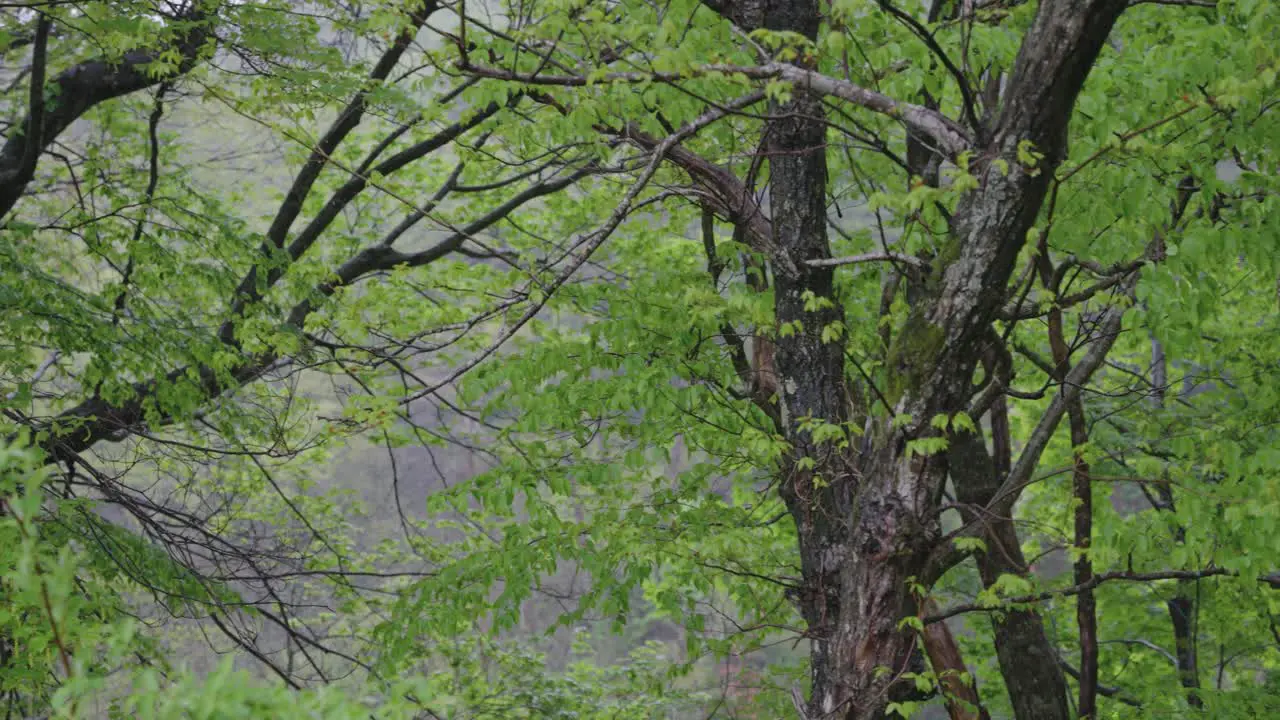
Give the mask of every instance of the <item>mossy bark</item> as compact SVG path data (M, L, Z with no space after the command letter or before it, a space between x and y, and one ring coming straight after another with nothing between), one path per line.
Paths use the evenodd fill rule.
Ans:
M811 639L811 693L806 710L808 717L865 720L884 717L885 707L899 693L901 673L918 668L917 637L901 627L902 618L918 613L910 580L927 576L941 540L939 525L942 489L951 469L949 452L927 455L913 451L912 441L936 435L932 417L968 410L974 370L994 318L1005 297L1014 263L1039 213L1053 172L1065 154L1066 128L1075 97L1127 0L1046 0L1040 4L1009 78L998 117L987 127L971 128L981 143L972 169L981 186L961 199L951 218L951 240L932 262L929 277L889 350L890 400L897 422L882 421L869 448L834 441L817 443L803 427L805 419L844 425L850 416L842 347L821 337L823 327L844 317L839 307L808 309L805 296L834 300L832 271L806 264L830 255L826 230L826 126L822 102L803 87L793 87L790 101L772 105L765 132L774 245L782 255L774 265L776 321L800 330L778 336L774 361L781 397L781 419L792 450L780 470L779 488L797 527L803 586L797 600ZM761 16L764 27L816 39L822 15L819 0L765 0ZM1005 640L1001 666L1008 676L1021 677L1015 659L1020 652L1037 652L1037 668L1051 661L1036 617L1028 614L996 629ZM1045 708L1044 718L1056 718L1063 698L1061 672L1052 672L1038 685L1012 683L1026 697L1014 703ZM1019 149L1029 144L1045 156L1036 168L1018 163ZM738 23L749 15L723 0L710 6Z

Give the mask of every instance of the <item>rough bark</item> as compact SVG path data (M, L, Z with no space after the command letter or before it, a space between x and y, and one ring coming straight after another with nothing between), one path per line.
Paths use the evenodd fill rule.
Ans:
M775 316L780 330L776 339L774 367L779 378L781 419L792 450L785 463L780 492L796 524L804 585L798 601L810 635L812 696L809 705L811 716L820 717L832 712L839 700L839 662L831 653L831 636L840 617L840 569L845 563L848 509L853 473L845 453L834 441L816 441L808 425L810 419L839 425L848 419L841 344L822 341L823 326L842 320L833 295L833 268L806 266L805 261L830 257L826 216L827 173L824 114L820 98L797 87L790 102L772 105L765 149L768 160L773 244L791 260L795 272L775 272ZM818 0L774 0L765 4L763 22L768 29L791 31L815 39L820 21Z
M928 425L932 417L965 409L976 359L993 316L1003 299L1013 264L1041 207L1053 171L1063 158L1069 112L1092 64L1125 4L1112 0L1042 3L1026 36L1012 74L1004 106L977 170L982 186L961 199L953 220L953 246L940 257L924 302L917 303L890 351L889 370L899 375L892 397L897 415L909 415L913 420L882 438L875 460L864 470L840 605L848 613L841 618L836 644L849 698L849 718L877 718L886 699L884 680L874 680L874 667L900 665L904 642L896 629L897 620L915 609L906 587L909 577L922 575L923 553L936 538L938 497L948 470L947 456L922 457L911 452L909 442L937 432ZM1020 144L1044 155L1034 168L1018 162ZM1008 171L990 160L998 157L1008 164ZM1006 669L1016 673L1016 659L1010 658ZM1056 696L1045 703L1053 708Z
M946 706L950 720L987 720L990 716L982 704L977 688L976 679L970 671L948 625L944 623L931 623L921 635L923 648L946 699ZM948 157L933 141L908 126L905 140L908 190L918 181L930 187L939 187L941 165ZM896 270L888 272L883 279L879 317L886 318L899 285L905 281L905 292L908 303L915 301L923 291L921 269L927 268L934 255L928 250L910 258L920 262L905 272ZM959 4L936 0L930 8L927 20L931 25L943 18L955 19L961 9ZM918 97L922 106L932 112L939 112L939 103L923 86ZM887 348L891 337L891 328L886 324L881 327L881 340ZM959 680L963 673L968 673L973 680L967 685ZM933 603L930 599L923 610L931 614Z
M820 341L821 326L840 317L834 310L805 308L816 298L831 298L831 275L805 262L828 256L824 201L826 175L820 105L804 86L796 86L791 102L775 108L768 127L773 237L799 270L777 273L775 309L780 326L798 332L780 333L776 357L787 435L794 447L782 491L797 525L806 591L800 606L813 638L811 716L857 719L882 717L896 680L909 666L917 639L899 627L901 619L917 610L908 579L922 576L939 535L938 507L949 464L947 454L927 456L912 451L911 442L937 433L929 421L938 414L950 415L967 408L975 363L990 324L1004 297L1012 266L1041 208L1051 175L1064 156L1067 124L1076 96L1125 3L1118 0L1065 0L1042 2L1013 69L1002 111L991 131L974 134L989 139L974 166L982 186L962 199L953 218L953 242L934 263L936 269L889 352L889 370L896 375L889 397L896 415L911 419L881 431L869 456L859 465L829 444L815 443L797 421L807 417L838 425L848 418L840 349ZM1003 670L1018 676L1028 646L1043 648L1039 619L1032 614L1006 620ZM820 20L817 2L766 3L764 26L814 37ZM1047 710L1019 717L1058 717L1064 681L1053 656L1053 668L1026 701ZM1022 163L1029 148L1042 155L1036 163ZM1016 551L1016 535L1001 539ZM1000 486L992 468L991 493Z

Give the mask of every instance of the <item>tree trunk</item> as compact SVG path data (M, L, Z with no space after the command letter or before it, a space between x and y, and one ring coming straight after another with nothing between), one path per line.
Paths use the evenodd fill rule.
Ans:
M1012 518L982 513L980 509L988 506L1010 467L1007 412L1002 397L990 409L993 452L989 454L981 434L966 435L952 450L953 478L957 500L968 509L963 520L983 526L986 550L975 557L983 587L990 588L1004 573L1025 576L1029 571ZM997 659L1017 720L1069 720L1068 687L1056 650L1046 634L1040 615L1033 609L1008 611L991 617Z
M1074 101L1115 20L1127 4L1122 0L1044 0L1023 43L995 126L975 133L981 143L971 167L981 186L963 197L953 216L951 241L935 261L923 295L892 342L887 369L895 376L888 395L898 421L881 426L868 457L858 457L847 444L835 439L815 440L814 424L843 425L850 419L842 349L836 342L822 342L823 327L842 318L832 296L832 271L806 265L806 261L828 257L825 192L827 176L822 106L816 97L797 85L789 103L774 105L766 131L774 244L789 262L775 264L775 309L779 330L775 361L781 392L783 427L792 449L784 468L780 490L797 526L804 586L798 601L812 639L810 717L879 718L917 649L915 634L901 629L901 619L918 611L909 580L927 576L928 560L939 539L939 497L948 473L948 454L925 455L914 451L911 442L939 434L930 421L939 414L950 416L967 408L975 363L996 310L1001 306L1014 262L1038 214L1054 170L1065 155L1066 126ZM1045 650L1037 616L1015 614L1005 621L1002 668L1018 680L1027 664L1017 654ZM820 17L817 0L770 0L764 8L764 27L816 38ZM1064 689L1060 670L1041 678L1025 678L1026 708L1018 717L1057 718ZM1044 708L1048 714L1028 714L1032 706ZM1045 664L1057 658L1037 656L1037 665ZM1035 162L1027 161L1029 149L1040 155Z
M1175 595L1166 602L1173 631L1176 666L1180 684L1186 689L1188 702L1192 707L1203 707L1203 702L1199 694L1200 685L1195 620L1197 613L1194 580L1178 580ZM1151 342L1151 356L1153 401L1158 409L1162 409L1165 401L1165 390L1168 384L1167 371L1167 359L1163 344L1153 336ZM1156 487L1157 498L1152 503L1156 511L1176 512L1176 505L1173 490L1170 484L1163 484ZM1185 528L1179 525L1175 531L1174 541L1180 544L1185 540Z
M845 563L849 495L854 481L845 450L833 441L817 442L806 422L811 418L839 425L848 419L841 344L822 340L822 327L842 319L833 297L833 268L809 268L803 261L830 257L826 218L827 174L824 113L820 97L796 88L791 101L772 106L765 150L769 159L773 242L798 270L795 274L778 271L775 281L775 315L780 331L776 341L774 365L780 381L781 419L792 450L784 465L779 489L797 528L804 588L798 600L811 640L811 715L818 716L834 707L837 665L830 652L830 637L840 616L840 569ZM818 0L775 0L765 6L764 23L768 29L796 32L815 39L819 22Z

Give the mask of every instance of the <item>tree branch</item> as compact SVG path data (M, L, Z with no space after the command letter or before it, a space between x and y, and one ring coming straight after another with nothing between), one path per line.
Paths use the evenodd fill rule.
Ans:
M1129 5L1131 7L1146 4L1170 6L1216 8L1218 3L1214 0L1130 0Z
M965 613L981 611L988 612L1000 610L1008 606L1042 602L1057 597L1068 597L1092 590L1104 583L1114 581L1137 582L1149 582L1182 579L1197 579L1216 576L1233 575L1228 569L1212 567L1199 571L1173 570L1140 573L1136 572L1120 571L1095 574L1086 582L1059 589L1005 599L999 606L991 606L975 603L969 603L953 606L923 619L925 624L939 622Z
M742 75L752 79L779 79L819 94L837 97L869 110L901 120L911 130L935 143L940 151L951 159L972 146L972 137L962 125L940 113L920 105L898 101L888 96L841 79L834 78L789 63L773 62L757 66L710 64L680 73L615 72L589 78L582 75L524 74L499 68L471 65L460 69L473 75L534 85L584 87L595 84L664 82L673 83L687 79L691 75Z
M921 258L907 254L888 252L878 252L840 257L809 260L804 263L811 267L831 267L876 262L886 262L903 263L926 269L928 268L928 262Z
M38 35L34 49L32 87L32 106L27 117L20 125L24 130L10 134L0 152L0 217L6 215L23 195L35 173L40 154L73 122L98 103L135 92L186 73L195 65L212 33L209 20L200 9L193 9L190 14L175 19L174 24L188 26L171 47L181 58L176 67L168 73L155 74L150 68L168 49L138 49L127 52L119 60L95 59L78 64L57 75L47 88L44 82L45 50ZM43 98L51 94L59 98L56 105L46 107ZM42 15L42 23L48 23L47 16Z
M1133 698L1126 691L1121 688L1103 685L1098 685L1097 689L1098 693L1104 696L1133 707L1142 707L1141 701ZM1078 680L1080 676L1079 671L1064 660L1059 657L1059 665L1066 674Z
M368 94L387 78L416 36L418 31L438 6L433 1L412 15L410 26L404 29L379 59L370 73L364 88L356 94L340 113L313 148L307 160L295 177L267 231L266 238L259 249L265 263L269 262L276 251L284 248L289 230L301 211L306 198L336 149L359 124L365 113ZM235 322L243 313L246 307L263 296L258 281L258 269L255 265L245 276L234 293L229 319L221 327L218 334L221 341L228 344L235 344ZM266 285L269 289L283 274L283 269L277 268L269 271Z
M1126 306L1114 305L1107 308L1098 324L1100 336L1090 346L1084 357L1064 376L1060 390L1043 413L1039 422L1029 437L1018 459L991 501L990 511L1003 516L1008 514L1031 475L1062 417L1080 395L1084 386L1103 362L1119 335ZM1131 274L1127 282L1122 284L1122 293L1130 293L1137 280L1136 274Z
M606 241L628 216L636 199L656 173L670 149L717 121L734 112L759 102L763 97L763 92L756 91L717 108L709 110L686 124L663 140L652 152L652 157L601 228L579 239L567 267L563 269L549 282L544 284L540 300L534 302L484 349L462 364L446 378L417 392L401 401L402 406L436 393L440 389L454 382L489 357L516 334L537 315L555 293Z

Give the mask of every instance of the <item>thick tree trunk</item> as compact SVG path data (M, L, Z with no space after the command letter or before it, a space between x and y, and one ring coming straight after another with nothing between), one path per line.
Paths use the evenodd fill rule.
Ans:
M923 455L913 451L912 441L938 434L931 418L967 409L976 359L996 310L1001 305L1014 262L1038 214L1054 170L1065 154L1066 127L1073 103L1116 18L1127 4L1121 0L1044 0L1024 41L995 128L976 134L985 141L973 166L982 186L964 197L954 215L951 246L940 254L922 297L893 341L887 368L895 375L889 394L895 415L906 420L881 429L869 457L859 458L836 440L817 442L810 431L814 422L841 425L849 419L841 348L821 340L823 327L842 318L833 301L831 273L804 263L829 256L825 225L826 168L821 104L802 87L794 87L792 100L774 108L767 130L774 243L796 271L776 269L775 310L780 330L776 352L784 428L792 449L780 488L798 529L804 589L798 601L812 637L812 692L808 712L812 717L881 718L902 673L908 670L917 645L914 634L901 628L901 619L918 611L909 580L927 575L929 557L939 539L939 494L948 475L948 454ZM1019 718L1059 718L1065 688L1036 616L1015 614L997 630L1003 637L1002 668L1025 695ZM817 0L773 0L764 7L764 27L816 37L820 18ZM1035 649L1037 667L1053 663L1054 671L1037 678L1024 675L1028 648ZM1015 550L1018 543L1010 525L1004 538ZM1026 162L1028 148L1041 155L1037 163ZM1003 570L992 563L987 575Z
M881 436L875 461L866 468L856 503L856 515L840 603L842 612L833 652L839 664L851 720L880 717L892 676L900 671L910 641L897 629L900 619L916 609L907 587L910 578L924 576L924 554L936 542L940 491L948 471L947 454L925 457L911 453L910 441L936 434L930 419L966 409L975 362L997 306L1002 303L1014 260L1038 214L1051 176L1065 154L1066 125L1076 96L1124 3L1112 1L1042 3L1015 65L1002 112L985 153L987 162L975 165L982 187L963 197L953 219L953 246L942 253L923 302L917 303L890 351L889 370L898 374L890 395L896 415L912 418L898 429ZM1036 618L1029 616L1004 629L1012 652L1026 652L1037 644ZM1030 696L1053 713L1058 705L1061 674L1053 671L1045 680L1049 685ZM1018 158L1029 145L1043 155L1034 167ZM1020 676L1016 659L1009 657L1003 669ZM877 674L878 667L889 667L891 675ZM990 161L1000 157L1009 169ZM1016 548L1016 535L1007 540Z
M803 261L830 257L826 216L827 175L824 113L820 98L797 88L789 102L771 107L772 120L767 130L773 241L799 271L775 273L775 315L780 330L776 343L774 364L779 380L781 420L793 450L785 463L779 490L796 524L804 586L798 601L810 635L812 696L809 712L816 717L834 707L838 682L837 664L830 651L830 639L840 615L840 569L845 563L849 495L854 482L846 451L833 441L817 442L808 424L809 418L839 425L848 418L841 344L822 341L822 327L842 319L833 295L833 268L808 268ZM818 0L774 0L765 6L764 23L768 29L791 31L815 39L819 22Z

